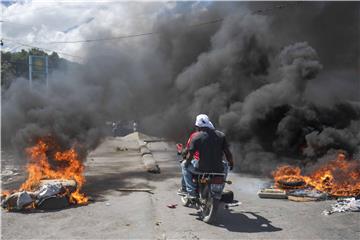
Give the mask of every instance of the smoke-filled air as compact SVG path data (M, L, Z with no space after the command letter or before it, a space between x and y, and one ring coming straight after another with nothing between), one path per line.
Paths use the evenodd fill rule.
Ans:
M137 121L141 132L179 142L184 142L193 129L196 115L202 113L208 114L215 127L225 133L233 151L237 171L268 174L280 163L311 164L329 159L341 149L351 159L359 159L360 149L360 4L356 2L349 3L323 2L305 2L282 8L276 8L281 2L270 3L224 2L180 2L176 3L117 3L112 13L95 16L91 23L91 31L85 28L80 32L83 39L109 38L129 34L152 33L135 37L79 44L73 54L81 57L72 68L54 70L49 77L49 86L40 85L29 88L28 79L19 78L14 80L8 88L2 90L2 148L8 150L14 150L20 154L40 137L51 135L65 147L77 145L84 150L84 160L87 152L95 148L108 134L106 122L116 120ZM105 10L99 6L98 13Z

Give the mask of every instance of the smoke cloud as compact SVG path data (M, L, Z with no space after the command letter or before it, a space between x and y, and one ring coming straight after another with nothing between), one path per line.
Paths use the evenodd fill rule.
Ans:
M217 128L225 132L232 146L238 170L267 174L280 162L300 163L315 162L340 149L345 150L351 159L360 153L359 54L359 18L360 4L355 2L339 3L306 3L265 13L253 12L259 8L259 3L234 2L190 3L165 4L133 3L130 8L125 2L127 19L138 19L128 25L131 32L137 32L147 26L155 33L150 36L81 45L81 52L85 59L82 65L71 71L58 71L51 76L49 88L38 86L30 90L25 79L17 79L2 95L2 145L15 147L19 151L32 144L34 138L49 134L56 136L64 145L81 144L87 149L93 149L106 134L105 122L111 120L137 120L142 131L149 134L166 137L178 141L183 141L189 136L196 114L207 113ZM102 24L95 18L91 23L91 30L82 32L83 38L90 39L120 35L115 29L121 22L117 17L109 24ZM202 23L220 18L224 19L210 24L196 25ZM265 3L271 7L283 3ZM140 21L138 15L143 14Z

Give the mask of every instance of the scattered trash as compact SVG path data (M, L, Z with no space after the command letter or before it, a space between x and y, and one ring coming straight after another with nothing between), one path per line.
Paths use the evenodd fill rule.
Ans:
M243 203L239 202L235 202L237 203L229 203L224 205L224 208L227 209L238 206Z
M331 209L329 210L324 210L323 213L325 215L329 215L333 213L338 213L350 211L360 211L360 199L356 199L353 197L351 198L346 198L337 200L337 201L335 204L331 205Z
M129 148L117 147L115 149L117 152L122 151L127 151L128 149Z
M108 202L104 205L109 206L110 206L110 202L109 204Z
M155 194L151 191L153 190L149 188L119 188L115 190L117 191L132 192L146 192L151 194Z
M315 201L319 201L319 199L317 198L312 197L298 196L288 196L288 200L296 202L306 202Z
M303 202L314 201L325 200L328 198L328 194L324 192L321 192L315 189L311 188L307 188L303 189L300 189L290 190L287 192L288 198L289 200L297 202Z
M312 188L304 188L306 189L301 189L291 190L287 192L288 196L302 197L306 197L313 198L320 200L325 200L328 198L328 194L324 192L322 192Z
M177 204L171 204L167 205L168 208L172 208L172 209L176 208Z
M287 199L287 196L286 191L278 189L270 188L263 188L265 189L261 189L258 193L258 195L260 198L264 198L281 199Z

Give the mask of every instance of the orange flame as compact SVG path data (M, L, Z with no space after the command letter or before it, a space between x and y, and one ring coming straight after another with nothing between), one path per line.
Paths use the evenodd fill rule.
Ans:
M279 188L302 188L309 186L314 188L320 191L328 193L333 196L356 196L360 195L360 161L356 160L351 161L347 161L344 154L340 153L337 158L321 166L307 176L302 176L300 168L288 165L284 165L279 167L272 173L275 181L275 186ZM283 182L287 183L296 182L302 182L305 184L294 186L289 185L284 186Z
M85 182L85 178L83 174L84 167L78 156L77 152L72 148L65 151L60 151L58 146L50 137L39 139L35 146L26 149L26 152L29 158L29 162L27 166L28 177L26 181L21 185L20 190L33 191L39 186L40 180L47 179L62 179L67 180L72 179L76 181L77 185L76 190L70 194L70 202L76 204L84 204L88 202L87 196L79 192ZM50 164L49 159L53 160L54 164Z

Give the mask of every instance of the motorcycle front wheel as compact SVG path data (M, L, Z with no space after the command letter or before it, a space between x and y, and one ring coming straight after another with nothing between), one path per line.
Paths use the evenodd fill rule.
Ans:
M209 224L211 224L215 221L216 215L220 202L218 199L213 199L215 198L210 197L206 202L201 208L201 217L203 221Z

